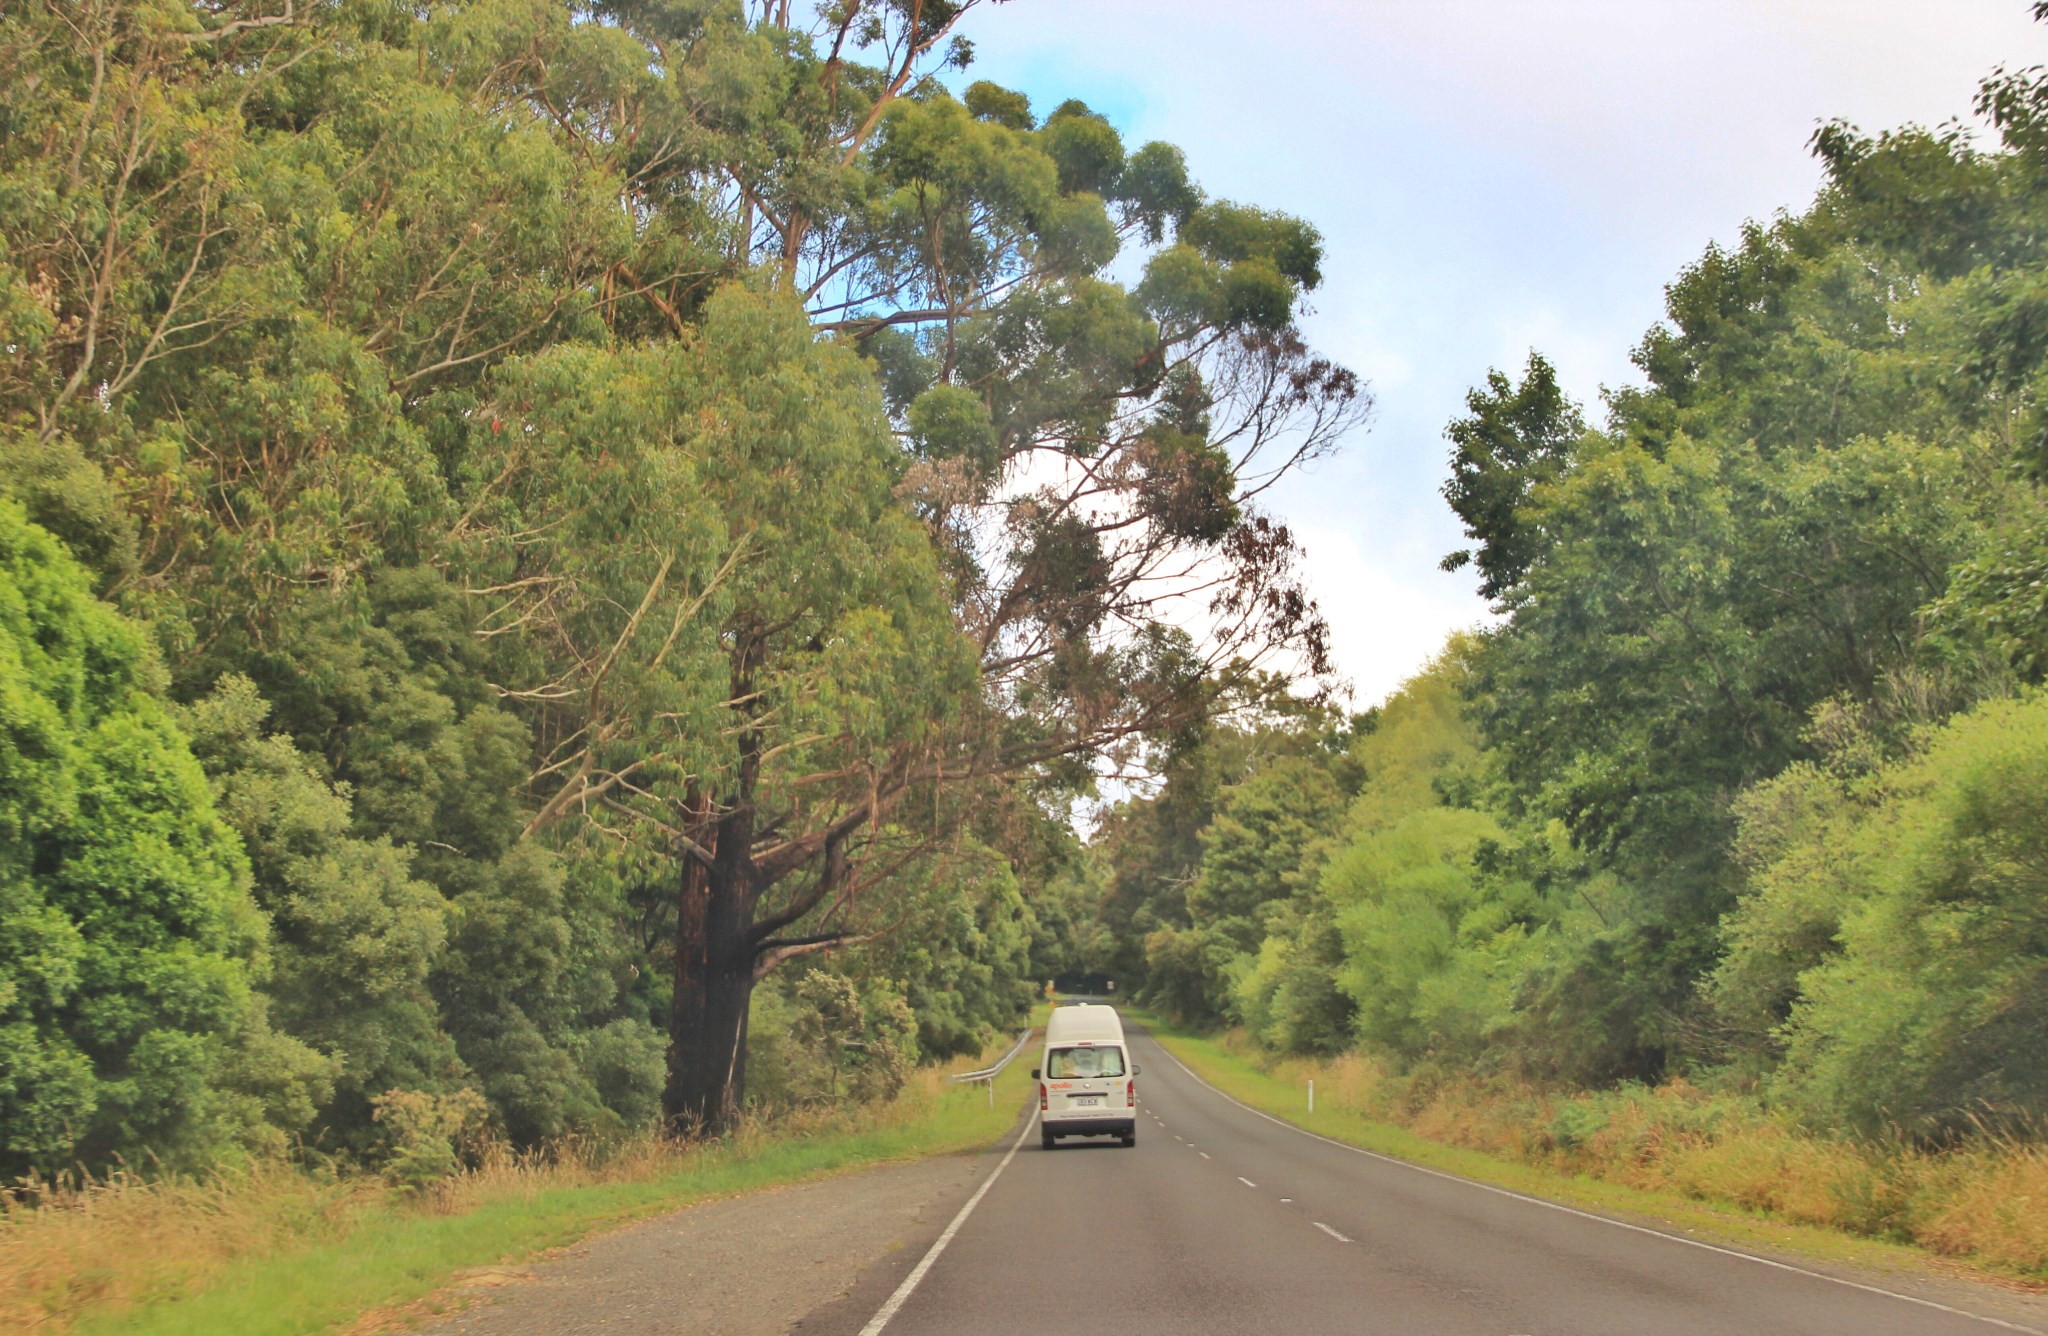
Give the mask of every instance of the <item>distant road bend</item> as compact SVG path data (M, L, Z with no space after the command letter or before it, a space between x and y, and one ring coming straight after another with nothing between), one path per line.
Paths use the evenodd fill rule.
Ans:
M1934 1298L1892 1292L1892 1282L1827 1275L1519 1196L1340 1146L1237 1104L1200 1081L1148 1036L1132 1033L1142 1109L1135 1150L1106 1139L1066 1141L1046 1152L1028 1124L938 1233L864 1279L853 1295L799 1324L803 1336L1049 1336L1185 1336L1193 1332L1437 1336L1985 1336L2000 1330L2048 1334L2048 1307L2020 1296L1958 1294L1948 1285Z

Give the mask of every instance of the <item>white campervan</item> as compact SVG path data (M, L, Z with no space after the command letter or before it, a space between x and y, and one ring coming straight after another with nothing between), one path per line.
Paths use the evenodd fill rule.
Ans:
M1113 1007L1094 1003L1055 1007L1047 1024L1044 1057L1032 1075L1039 1081L1041 1140L1043 1148L1052 1149L1060 1136L1111 1135L1120 1137L1125 1148L1135 1145L1136 1115L1135 1079L1139 1071L1131 1061L1118 1014Z

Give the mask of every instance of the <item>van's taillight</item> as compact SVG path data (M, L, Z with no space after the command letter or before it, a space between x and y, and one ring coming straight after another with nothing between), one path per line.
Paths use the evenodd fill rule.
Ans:
M1127 1106L1135 1108L1135 1080L1133 1079L1127 1083Z
M1047 1088L1045 1084L1040 1082L1040 1104L1041 1112L1048 1111L1048 1099Z

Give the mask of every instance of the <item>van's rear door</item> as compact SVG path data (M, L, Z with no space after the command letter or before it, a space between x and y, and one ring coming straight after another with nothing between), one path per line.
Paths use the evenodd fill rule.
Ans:
M1122 1047L1114 1044L1092 1044L1085 1041L1048 1050L1046 1067L1047 1105L1048 1121L1125 1116L1130 1113L1128 1094L1128 1062Z

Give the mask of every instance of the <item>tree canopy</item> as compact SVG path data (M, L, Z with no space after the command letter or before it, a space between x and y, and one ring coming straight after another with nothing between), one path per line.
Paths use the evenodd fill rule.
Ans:
M1171 144L1134 144L1079 101L1039 111L1020 93L972 80L959 21L981 1L764 6L733 0L484 0L426 9L50 0L0 14L0 204L0 476L21 587L67 590L21 625L7 689L36 765L8 772L10 965L1 1081L8 1172L285 1143L374 1160L397 1124L486 1121L521 1145L645 1124L718 1131L745 1109L750 1049L768 1102L901 1080L848 1058L870 1042L905 1061L977 1047L1028 1004L1025 970L1066 966L1092 928L1076 897L1087 856L1063 825L1099 775L1147 771L1226 694L1277 664L1329 665L1293 535L1258 503L1275 476L1334 447L1368 403L1360 381L1310 348L1295 319L1322 276L1322 241L1305 221L1203 192ZM90 802L118 808L74 854L53 834ZM83 668L58 648L110 646Z
M1471 541L1443 564L1473 568L1498 614L1358 721L1292 720L1277 745L1258 729L1226 728L1102 824L1104 920L1143 955L1145 997L1188 1018L1241 1023L1272 1049L1322 1053L1356 1045L1399 1067L1587 1086L1672 1077L1744 1091L1825 1130L1937 1139L2040 1127L2048 1067L2020 1036L2037 1035L2043 950L2032 884L2043 503L2038 420L2045 362L2031 303L2041 277L2048 87L2039 71L1998 71L1982 86L1976 126L1866 133L1832 123L1813 136L1828 181L1809 209L1745 227L1736 245L1710 247L1666 289L1666 317L1634 350L1642 383L1609 390L1600 421L1569 399L1539 352L1518 375L1493 371L1449 427L1448 500ZM1278 791L1308 839L1273 828L1241 857L1241 816ZM1334 812L1299 777L1305 763L1350 799Z

